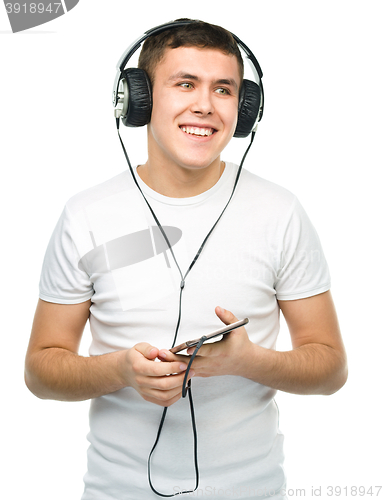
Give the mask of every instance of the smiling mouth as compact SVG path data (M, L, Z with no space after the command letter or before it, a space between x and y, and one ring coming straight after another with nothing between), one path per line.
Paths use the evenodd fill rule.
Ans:
M203 137L207 137L212 135L216 130L212 128L203 128L187 126L181 126L180 128L184 133L195 136Z

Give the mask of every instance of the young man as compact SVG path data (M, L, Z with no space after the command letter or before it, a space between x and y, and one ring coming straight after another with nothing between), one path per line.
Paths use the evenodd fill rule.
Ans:
M40 296L26 359L26 384L37 397L71 401L91 399L88 463L83 500L157 499L147 482L147 460L157 435L163 407L170 408L152 461L152 480L156 490L170 496L194 488L193 436L188 401L180 398L185 371L193 349L178 355L170 352L178 315L180 269L184 274L230 197L238 167L222 161L220 154L235 132L238 114L238 101L243 75L242 59L231 34L222 29L199 21L147 38L138 63L148 73L152 86L153 108L148 130L148 160L134 171L139 185L169 237L177 263L165 246L158 252L158 228L129 171L69 199L48 247L41 278ZM255 498L284 498L283 438L278 428L278 411L273 398L278 390L299 394L330 394L342 387L347 377L346 357L329 288L329 273L317 236L297 199L289 192L244 170L229 206L210 237L197 262L185 280L180 328L176 344L210 333L223 325L248 316L250 323L228 335L218 343L203 345L192 365L193 391L198 440L199 492L217 498ZM293 349L287 352L275 352L281 309L288 323ZM93 340L88 358L77 355L82 332L89 317Z

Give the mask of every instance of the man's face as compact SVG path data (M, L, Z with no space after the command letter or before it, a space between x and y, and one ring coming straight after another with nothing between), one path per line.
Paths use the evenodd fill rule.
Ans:
M235 57L214 49L201 49L193 47L180 47L175 49L167 49L164 57L155 69L153 89L153 107L151 121L148 127L149 163L160 162L162 166L191 169L202 169L220 161L219 155L233 136L237 121L240 78L238 63Z

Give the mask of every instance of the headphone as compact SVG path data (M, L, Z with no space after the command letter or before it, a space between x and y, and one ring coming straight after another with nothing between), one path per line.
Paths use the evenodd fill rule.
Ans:
M130 127L139 127L150 123L152 108L152 92L151 83L147 74L144 70L137 68L126 68L128 61L145 40L151 36L158 34L166 30L200 22L196 20L183 19L160 25L147 31L124 52L117 64L117 71L113 91L113 105L115 109L115 118L120 118L124 125ZM262 119L264 104L264 97L262 81L263 73L257 60L249 48L235 35L231 33L239 48L244 52L250 63L254 75L258 83L244 78L240 91L238 110L238 119L234 137L244 138L256 129L258 122Z

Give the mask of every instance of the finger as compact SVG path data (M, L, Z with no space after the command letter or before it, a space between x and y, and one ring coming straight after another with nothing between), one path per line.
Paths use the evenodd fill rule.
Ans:
M182 387L184 376L176 376L164 377L164 380L158 378L154 379L155 383L153 388L150 383L149 386L141 385L140 389L140 393L142 397L146 400L162 406L169 406L179 399L182 393ZM172 387L172 382L176 381L174 386L176 387ZM189 375L188 380L192 377ZM168 388L165 390L163 389Z
M158 377L184 372L187 368L187 363L177 361L171 362L153 362L158 356L159 350L147 343L141 343L136 345L132 352L136 354L133 357L132 368L136 376L140 376Z
M237 321L239 321L238 320L235 315L231 312L221 307L217 306L215 309L216 314L223 323L227 325L231 324Z
M175 354L170 351L166 349L161 349L159 352L158 357L160 360L170 362L177 361L185 363L188 363L190 358L189 356L182 354Z
M146 358L150 360L154 360L157 356L159 351L158 348L155 347L147 343L139 343L135 345L135 349L139 352Z
M142 397L147 401L163 407L169 407L180 399L182 395L182 388L177 394L172 397L166 398L163 397L163 395L154 394L142 394Z
M147 377L143 382L142 386L146 386L146 387L154 390L158 390L163 392L176 391L182 387L183 381L186 374L182 373L181 374L165 376L166 377ZM191 370L188 375L188 380L194 376L194 370Z
M176 362L162 362L150 363L152 364L147 363L142 373L150 377L159 377L170 376L176 374L182 374L187 368L187 364L183 362L174 361Z

